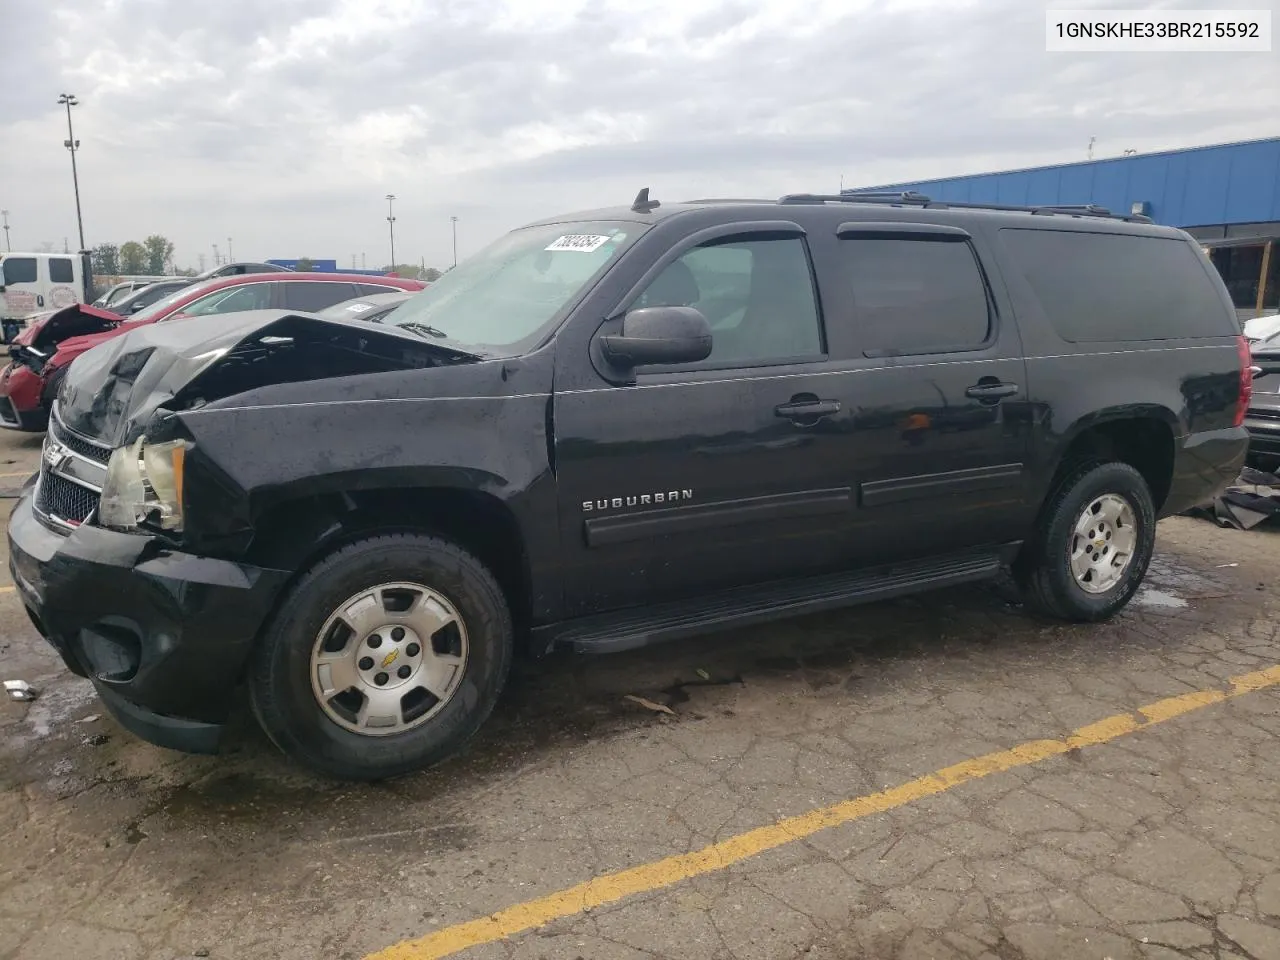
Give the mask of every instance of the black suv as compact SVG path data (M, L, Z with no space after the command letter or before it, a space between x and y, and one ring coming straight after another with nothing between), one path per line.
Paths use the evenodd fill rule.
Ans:
M12 576L36 626L129 729L163 746L212 752L241 682L265 731L291 757L334 776L375 779L421 767L454 752L491 712L516 651L618 651L714 629L990 578L1010 566L1034 611L1081 622L1110 617L1133 596L1149 564L1156 520L1207 501L1236 476L1245 456L1251 362L1223 282L1187 234L1095 208L988 208L933 202L920 195L787 196L777 201L710 201L660 205L643 191L632 206L548 219L510 233L374 324L263 311L145 326L77 359L59 395L41 464L9 523ZM79 524L54 509L78 497Z

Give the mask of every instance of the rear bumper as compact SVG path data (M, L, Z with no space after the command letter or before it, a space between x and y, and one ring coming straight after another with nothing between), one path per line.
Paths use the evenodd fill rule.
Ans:
M40 376L27 367L11 361L0 373L0 427L21 431L38 432L47 428L48 411L42 408L41 397L43 382Z
M93 681L105 705L128 730L157 745L194 752L213 752L257 633L271 609L288 574L171 551L155 538L83 526L65 536L46 527L33 513L29 486L11 513L8 533L12 579L36 628L60 654L70 670Z
M1169 493L1160 512L1161 517L1172 516L1211 502L1228 486L1236 480L1245 462L1249 446L1249 435L1243 426L1193 433L1185 438L1175 453L1173 474Z

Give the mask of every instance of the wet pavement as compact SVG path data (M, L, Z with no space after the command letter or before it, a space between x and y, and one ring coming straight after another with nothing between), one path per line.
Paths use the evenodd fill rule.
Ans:
M600 659L561 657L518 666L496 715L461 757L435 770L374 787L323 782L290 766L241 713L222 757L194 758L141 744L107 717L86 682L70 677L30 627L13 591L0 591L0 677L22 677L43 691L38 701L0 705L0 953L5 960L228 958L422 958L449 955L526 960L856 958L1035 960L1066 958L1280 958L1280 685L1222 699L1185 695L1232 689L1230 679L1280 665L1279 531L1223 531L1200 519L1164 521L1148 591L1114 623L1083 628L1030 619L1001 588L956 590ZM748 831L873 794L984 755L1060 738L1107 717L1108 737L956 784L703 870L664 866L665 859L719 843L750 844ZM640 866L644 880L623 896L582 911L572 895L547 911L548 895ZM0 474L35 467L39 439L0 434ZM508 939L455 926L532 900ZM1177 696L1188 710L1165 722L1143 727L1139 708Z

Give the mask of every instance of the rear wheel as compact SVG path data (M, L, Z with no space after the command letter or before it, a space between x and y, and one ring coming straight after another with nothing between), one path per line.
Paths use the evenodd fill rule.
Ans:
M257 652L249 683L255 713L268 736L287 754L316 771L346 779L383 779L430 765L457 751L490 714L505 681L512 651L512 625L505 598L492 575L479 561L455 544L434 537L404 534L373 537L340 549L307 571L282 603Z
M1132 466L1117 462L1081 464L1065 475L1052 494L1033 538L1026 546L1017 571L1027 604L1043 614L1073 621L1094 621L1107 619L1129 602L1140 586L1152 556L1155 534L1155 510L1146 481Z

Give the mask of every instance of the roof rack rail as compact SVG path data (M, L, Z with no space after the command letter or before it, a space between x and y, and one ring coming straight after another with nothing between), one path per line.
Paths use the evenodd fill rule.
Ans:
M960 208L1029 213L1033 215L1055 215L1086 216L1140 223L1153 223L1150 217L1138 214L1129 215L1114 213L1107 208L1095 204L1073 205L1041 205L1029 206L992 203L936 200L914 191L892 192L865 192L843 191L837 195L805 194L793 194L782 197L778 202L782 204L813 204L829 202L900 204L909 204L936 209Z
M930 198L914 191L902 191L898 192L873 192L854 194L850 193L830 194L791 194L781 197L777 202L781 204L818 204L828 202L907 203L924 205L932 202Z

